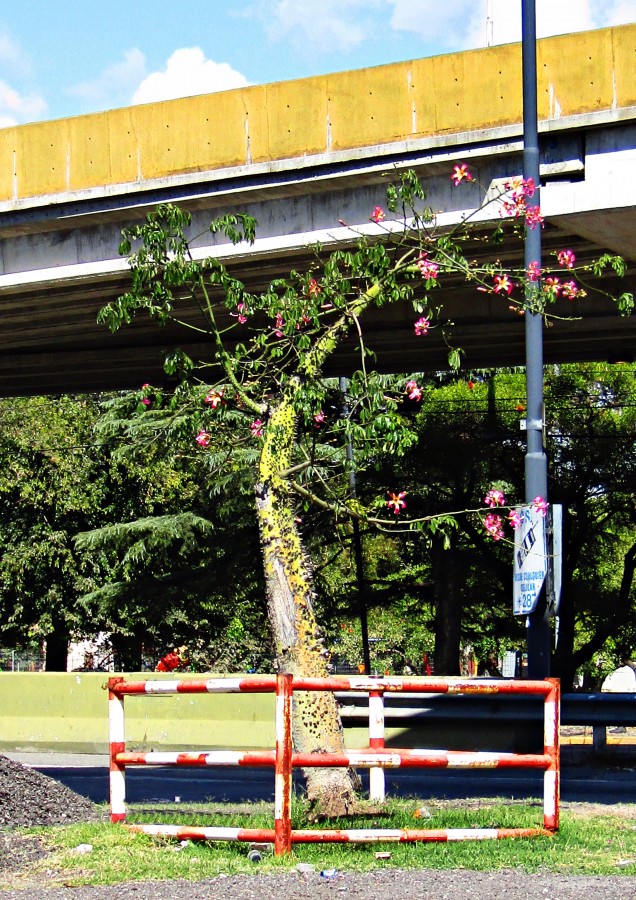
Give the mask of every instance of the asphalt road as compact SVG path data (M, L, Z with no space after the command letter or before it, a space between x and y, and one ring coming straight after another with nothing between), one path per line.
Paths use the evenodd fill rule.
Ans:
M192 768L139 767L126 769L127 802L173 802L177 796L181 802L226 802L273 801L274 772L269 769L226 768L220 767ZM388 796L415 797L423 801L431 799L456 799L478 797L543 798L543 773L536 770L438 770L392 769L385 772ZM636 768L605 768L577 765L562 768L561 797L565 802L636 803ZM108 802L108 759L102 756L50 754L6 753L13 759L30 765L96 802ZM367 772L361 772L363 782L367 783Z

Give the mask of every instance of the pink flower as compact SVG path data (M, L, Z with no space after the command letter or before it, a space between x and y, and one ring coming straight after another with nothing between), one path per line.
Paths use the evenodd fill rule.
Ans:
M473 177L466 163L462 163L454 166L451 176L450 176L455 186L459 185L462 180L473 181Z
M414 328L416 336L420 336L426 334L430 326L430 322L426 317L421 317L414 323Z
M578 296L582 294L575 281L571 280L572 281L564 282L561 286L561 294L564 298L569 299L574 299Z
M148 407L152 405L152 398L146 395L141 397L141 402L144 406ZM152 390L150 383L144 383L141 388L142 392L147 392Z
M417 382L411 380L406 383L405 390L410 400L420 401L422 398L422 392L421 388L417 384Z
M571 250L563 250L559 252L557 257L559 265L569 268L573 267L576 260L575 254Z
M499 490L495 489L490 489L487 493L484 500L485 504L491 507L500 506L504 505L505 501L505 496L503 492Z
M545 517L548 507L548 503L540 496L536 496L532 502L533 507L537 513L538 513L543 517Z
M521 190L523 183L523 179L519 176L504 182L504 189L510 192L517 193Z
M521 189L523 194L528 197L532 197L536 190L536 186L533 178L529 177L528 179L522 180L522 184Z
M210 444L211 436L205 430L201 430L195 439L198 444L202 447L206 447Z
M403 498L407 495L405 490L400 492L388 492L389 499L387 500L386 504L389 509L392 509L395 515L399 515L400 511L406 507L406 503Z
M210 390L206 396L204 402L209 405L213 409L217 409L223 402L223 391Z
M532 206L526 208L525 215L525 221L527 226L531 229L533 229L539 226L543 227L544 220L542 215L538 206Z
M316 296L322 292L322 289L319 285L316 279L312 278L308 283L307 292L309 296ZM379 207L376 207L376 211L380 209ZM382 212L382 218L384 218L384 214ZM377 220L381 221L382 219Z
M380 223L384 221L386 217L384 210L380 206L376 206L373 211L370 218L376 223Z
M553 276L549 276L544 279L543 284L543 290L547 293L551 293L554 297L558 297L561 291L561 287L560 278Z
M520 217L526 214L527 206L525 198L521 192L514 192L509 199L502 200L502 205L505 212L509 215L515 217Z
M263 423L260 419L256 419L251 423L250 428L253 437L258 437L262 436L263 430Z
M283 332L282 330L284 322L282 313L276 313L275 324L275 329L274 333L279 338L283 336Z
M522 522L521 516L517 511L513 510L508 514L508 520L511 526L516 529L521 526Z
M540 278L541 273L541 269L540 265L538 261L532 261L528 266L526 272L527 277L530 281L535 282Z
M523 179L520 175L514 178L504 182L504 189L510 193L514 201L520 197L532 197L537 189L533 178Z
M325 415L323 410L319 410L319 412L314 415L314 422L317 428L325 421Z
M422 275L422 277L428 280L433 280L437 278L439 273L439 265L426 259L425 254L422 254L417 263L417 265Z
M504 292L508 294L512 292L514 285L509 276L504 274L505 275L495 275L494 280L495 284L493 289L495 293Z
M302 314L301 318L296 322L295 327L298 332L302 327L307 325L311 322L311 318L305 314Z
M236 317L239 324L245 324L247 321L247 317L245 313L245 307L243 303L239 303L237 306L237 313L231 313L231 316Z
M485 528L494 540L497 541L504 537L503 524L501 516L490 513L485 517L484 524Z

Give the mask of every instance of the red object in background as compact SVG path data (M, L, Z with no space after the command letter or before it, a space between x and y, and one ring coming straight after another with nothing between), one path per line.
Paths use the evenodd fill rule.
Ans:
M156 667L156 671L161 672L170 672L177 668L181 665L182 661L176 652L172 651L162 658L158 663Z

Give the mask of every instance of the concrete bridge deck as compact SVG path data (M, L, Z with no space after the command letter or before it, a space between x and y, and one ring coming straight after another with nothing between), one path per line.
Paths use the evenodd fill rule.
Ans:
M220 213L246 210L259 221L258 239L252 248L233 248L208 234L194 242L198 253L213 253L226 260L252 289L313 258L309 247L319 241L328 249L350 244L360 233L381 233L368 219L373 206L383 203L387 172L414 167L429 186L429 202L443 224L451 224L480 202L476 185L453 189L448 175L454 161L469 161L483 186L521 173L522 131L520 46L516 44L131 108L0 130L0 396L125 388L162 380L161 351L179 343L193 355L206 355L206 346L189 344L169 330L138 322L114 336L94 321L100 307L127 288L127 268L117 251L122 226L138 220L159 201L179 202L193 212L195 233L206 233L208 220ZM544 254L568 246L584 261L607 249L626 257L629 274L622 284L607 280L608 290L636 290L636 24L539 41L538 62ZM523 364L524 326L502 302L451 283L434 298L454 322L453 340L466 349L466 367ZM591 298L580 304L581 320L556 325L545 333L546 361L604 359L634 353L636 318L620 319L609 301ZM432 331L425 341L414 339L411 310L392 306L370 316L368 344L378 352L378 366L384 370L415 371L445 367L445 348L442 336ZM344 347L334 364L334 374L355 365L354 347ZM499 257L520 264L522 253L519 242L497 248Z

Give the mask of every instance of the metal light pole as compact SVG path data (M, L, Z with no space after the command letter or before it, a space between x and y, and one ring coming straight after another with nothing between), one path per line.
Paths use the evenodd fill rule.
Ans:
M544 447L543 356L543 321L541 315L527 311L525 317L527 416L527 446L525 460L525 501L530 504L535 497L540 496L547 500L547 458ZM531 202L539 206L539 187L540 183L538 129L536 43L536 11L535 0L522 0L522 64L524 149L523 154L524 179L532 178L536 186L536 192ZM544 584L536 609L527 618L528 677L535 680L550 676L550 623ZM532 228L526 227L524 263L526 268L535 261L541 265L541 231L539 226ZM530 307L540 288L540 282L527 282L526 299Z

